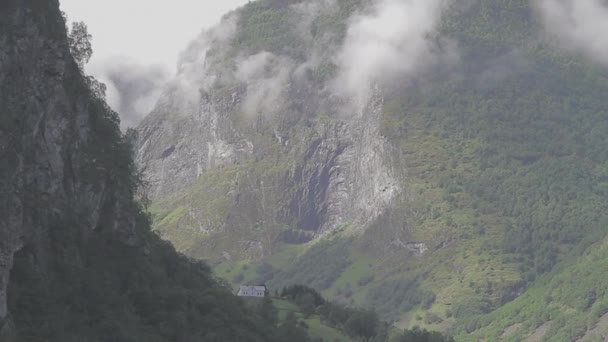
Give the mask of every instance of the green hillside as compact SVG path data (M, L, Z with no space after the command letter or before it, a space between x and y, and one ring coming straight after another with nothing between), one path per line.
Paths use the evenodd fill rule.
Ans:
M294 330L293 335L296 339L297 331L307 334L312 341L342 342L357 341L376 341L409 342L421 341L434 342L448 342L454 340L436 332L431 332L416 327L410 330L404 330L396 329L381 321L373 311L351 308L323 299L319 293L308 287L296 285L282 290L280 294L276 294L274 298L256 299L251 299L250 304L257 306L272 305L276 311L277 323L280 328L290 327Z
M590 332L606 311L608 279L605 275L605 243L608 220L608 70L579 56L567 54L543 35L541 25L530 0L479 0L466 7L457 3L447 9L437 32L438 40L457 43L460 59L454 66L436 66L414 82L405 80L383 90L384 101L382 134L392 145L405 192L393 202L390 208L358 236L347 221L330 234L309 242L295 243L281 239L283 230L303 234L287 220L278 221L273 214L260 214L259 199L249 191L261 180L267 185L266 203L278 212L286 199L285 176L297 155L283 156L283 147L270 141L259 158L202 175L193 191L156 201L152 207L157 230L190 256L211 260L219 276L235 284L250 282L266 283L275 289L299 282L313 287L326 296L344 303L374 308L382 317L401 327L419 326L454 332L459 340L521 340L542 327L542 339L569 342ZM289 24L293 14L286 2L260 0L239 9L238 34L228 56L244 51L253 53L265 50L297 60L305 59L311 48L343 42L348 17L367 2L338 0L339 11L315 18L310 40L300 41ZM204 202L212 223L233 222L235 213L230 207L235 193L246 193L258 200L239 201L238 208L266 224L249 224L216 235L200 232L181 206L190 199ZM231 251L257 229L262 232L264 255L237 255L229 260L212 251ZM307 121L339 121L324 112L295 120L292 112L284 114L296 138L307 137ZM312 81L321 83L333 77L336 67L329 59L311 72ZM395 248L395 236L406 236L406 248Z

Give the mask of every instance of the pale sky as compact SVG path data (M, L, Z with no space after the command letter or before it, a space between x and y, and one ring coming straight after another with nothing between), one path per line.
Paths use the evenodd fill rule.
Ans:
M209 27L218 22L223 15L229 11L248 2L248 0L105 0L60 0L62 10L66 12L70 21L85 21L93 38L93 46L94 54L91 64L114 56L129 57L142 64L162 64L174 71L178 54L204 29Z

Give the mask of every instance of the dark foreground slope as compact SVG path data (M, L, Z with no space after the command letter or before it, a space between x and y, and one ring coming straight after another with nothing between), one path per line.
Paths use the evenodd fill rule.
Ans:
M260 318L215 281L207 268L178 255L169 244L161 241L149 231L149 220L133 199L137 183L128 141L120 134L117 115L108 108L97 85L83 77L69 52L65 27L57 0L2 0L0 7L0 341L271 341L280 339L271 323Z

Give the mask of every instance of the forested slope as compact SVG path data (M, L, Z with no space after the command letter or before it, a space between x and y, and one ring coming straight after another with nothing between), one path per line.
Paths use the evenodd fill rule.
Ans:
M152 166L150 174L155 183L152 210L157 230L190 256L212 260L221 276L235 283L263 281L277 288L294 283L305 283L340 301L370 306L402 326L420 325L460 332L462 339L479 328L479 337L521 339L546 322L555 321L545 338L565 341L585 334L602 314L608 282L595 271L583 272L584 267L603 269L602 242L606 238L608 182L607 70L603 65L549 35L537 2L522 0L447 1L437 25L423 35L430 43L429 64L377 84L368 106L346 118L343 110L348 104L335 89L342 67L338 50L348 42L350 30L360 17L374 12L374 1L260 1L252 2L225 18L229 34L208 40L207 50L191 46L189 57L206 56L203 74L222 81L200 84L202 96L195 101L200 107L192 111L164 102L142 123L143 140L138 141L140 163ZM269 96L281 105L258 108L253 121L248 121L246 104L253 87L281 75L280 70L289 70L279 98ZM269 75L239 80L239 71L248 57L270 53ZM175 178L194 186L179 190L172 189ZM369 184L373 190L358 193L351 189ZM571 293L584 293L585 303L576 301ZM577 274L577 283L566 282L567 274ZM196 136L213 137L213 141L198 142ZM375 165L359 177L363 165ZM164 178L162 172L176 172Z

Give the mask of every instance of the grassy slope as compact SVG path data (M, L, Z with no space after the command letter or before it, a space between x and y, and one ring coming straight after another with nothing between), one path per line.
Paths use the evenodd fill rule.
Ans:
M603 315L608 312L608 285L604 276L608 270L608 265L605 260L608 256L608 240L603 239L596 243L586 252L581 256L572 259L566 262L549 275L543 277L519 298L489 315L474 317L462 322L458 327L462 340L479 338L494 339L502 335L507 328L514 326L519 327L510 335L509 340L516 341L528 336L545 322L551 322L551 326L546 332L544 337L551 340L560 341L569 341L582 337L588 329L592 329ZM475 331L472 337L467 337L467 331Z
M319 315L311 315L310 317L306 318L302 315L298 306L285 299L275 298L277 299L273 299L273 304L278 311L278 320L280 324L286 320L287 314L289 312L293 312L298 319L306 323L308 336L313 339L318 338L322 338L326 341L331 342L346 342L350 340L344 333L322 322Z

